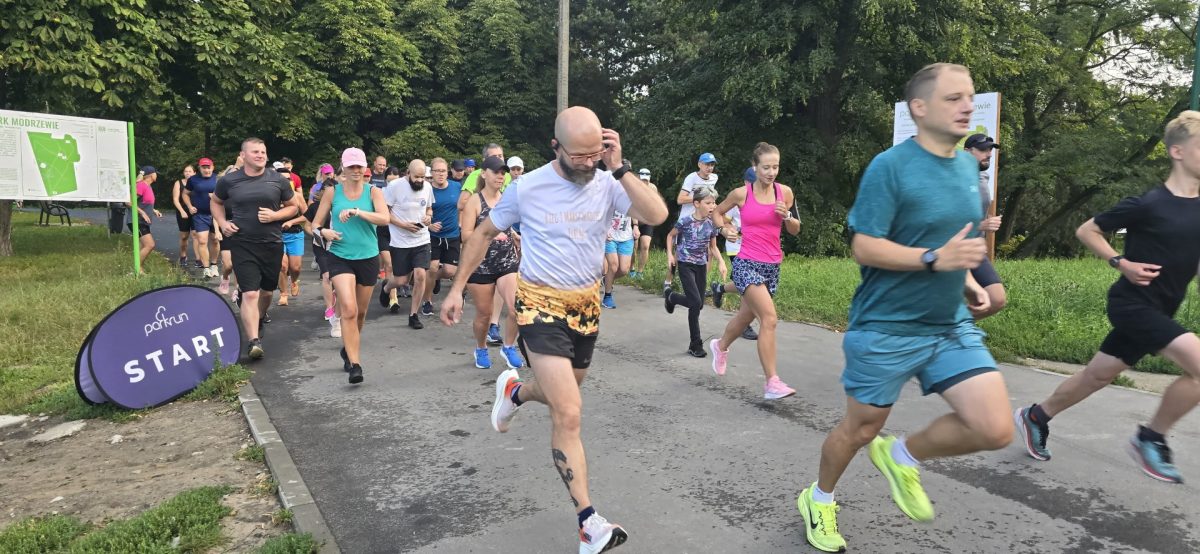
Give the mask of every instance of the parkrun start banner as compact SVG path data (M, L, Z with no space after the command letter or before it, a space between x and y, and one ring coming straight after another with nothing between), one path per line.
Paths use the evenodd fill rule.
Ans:
M133 298L112 312L89 333L78 353L75 373L77 390L82 399L91 404L112 403L123 408L138 409L157 406L175 399L192 390L209 376L218 363L224 365L236 363L241 349L241 335L237 317L221 296L211 289L190 285L180 285L153 290Z
M74 201L128 202L130 198L132 135L131 125L127 122L37 113L0 110L0 199Z

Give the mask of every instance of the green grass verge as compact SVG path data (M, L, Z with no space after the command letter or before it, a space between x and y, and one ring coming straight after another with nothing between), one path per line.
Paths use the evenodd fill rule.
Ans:
M320 545L310 534L302 534L288 533L268 540L258 551L259 554L315 554L319 551Z
M997 356L1003 359L1032 358L1082 364L1088 361L1110 329L1105 313L1106 294L1117 274L1100 260L1087 258L1074 260L1051 259L1039 260L999 260L996 265L1008 291L1008 307L999 314L981 322L981 326L989 335L989 345ZM859 269L853 260L841 258L807 258L789 255L781 269L781 278L776 298L777 309L781 319L814 323L841 330L846 328L850 301L859 282ZM652 251L645 275L625 282L655 294L660 294L666 267L665 251ZM1200 299L1192 289L1176 317L1187 329L1200 330ZM1143 371L1178 374L1180 370L1164 358L1145 358L1136 368ZM725 306L737 309L737 295L726 295Z

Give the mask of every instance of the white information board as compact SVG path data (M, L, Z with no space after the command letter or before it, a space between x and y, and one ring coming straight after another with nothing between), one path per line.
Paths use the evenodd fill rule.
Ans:
M1001 143L999 130L1001 95L993 92L976 94L974 99L975 107L971 122L972 129L967 135L981 133L993 138L996 143ZM916 124L912 119L906 102L898 102L895 106L893 133L893 145L897 144L917 134ZM997 198L996 178L998 167L999 157L994 155L991 165L987 171L992 201ZM965 141L965 136L959 145L960 149Z
M126 122L37 113L0 110L0 199L74 201L128 202L130 198L130 147L129 126Z

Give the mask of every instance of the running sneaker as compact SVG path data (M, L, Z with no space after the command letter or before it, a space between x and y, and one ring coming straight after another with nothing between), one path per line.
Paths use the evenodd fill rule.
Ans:
M187 268L187 258L185 257L180 257L179 259L179 263L178 265L183 268Z
M389 294L386 288L388 281L387 279L383 279L380 285L380 289L379 302L382 307L387 308L389 307Z
M663 290L664 294L671 292L672 288L672 283L670 282L664 282L663 285Z
M210 277L215 278L220 277L220 269L214 262L210 267Z
M522 383L518 372L514 369L504 370L496 379L496 395L491 414L491 422L494 429L498 432L503 433L507 432L514 417L519 408L511 399L512 391L517 385Z
M201 261L199 260L194 260L193 267L197 269L203 269L204 267Z
M869 457L873 463L889 482L892 496L898 507L911 519L924 522L931 521L934 517L934 510L920 482L919 469L896 462L892 456L891 449L897 439L893 436L883 437L877 436L869 445Z
M1183 483L1183 478L1172 461L1172 453L1169 447L1163 442L1142 440L1135 434L1130 440L1128 447L1129 453L1139 465L1143 472L1154 479L1171 483Z
M1029 456L1040 461L1048 461L1051 457L1051 453L1046 445L1049 434L1048 424L1043 422L1035 422L1030 417L1030 408L1018 408L1014 413L1014 420L1023 444Z
M230 284L230 280L227 278L222 278L218 286L218 292L223 296L229 294Z
M388 309L390 313L395 314L399 313L401 307L398 298L390 299L388 305Z
M711 340L709 345L714 357L712 365L713 371L719 376L725 374L727 367L727 359L728 351L721 351L719 346L720 338L715 338Z
M611 309L615 309L616 307L613 297L613 293L609 292L604 294L603 299L601 304L604 308Z
M260 326L266 324L272 323L272 319L269 314L263 314L261 318L260 319Z
M434 285L432 290L432 294L436 295L440 293L442 284L440 279L434 279Z
M632 280L636 280L640 277L640 273L638 271L634 270L629 272L628 277Z
M491 364L489 352L488 348L476 348L474 351L474 357L475 367L482 369L487 369L491 368Z
M628 538L628 534L621 526L610 523L597 513L593 513L585 522L579 532L580 540L579 554L595 554L613 549L624 543Z
M386 273L386 269L380 269L379 273L378 274L378 279L385 280L386 280L387 275Z
M671 291L668 289L663 291L664 304L667 314L673 314L675 308L675 304L671 301Z
M524 366L525 361L521 355L517 346L513 345L514 346L502 346L501 351L507 365L510 369L518 369Z
M248 351L248 357L253 360L257 360L264 357L265 353L261 345L261 340L257 338L250 340L250 345Z
M363 380L363 370L360 364L353 364L349 370L348 381L351 384L360 384Z
M498 324L490 324L486 340L487 344L494 346L498 346L502 344L502 340Z
M795 394L795 390L780 380L777 375L767 381L764 388L764 399L769 400L775 400L785 398Z
M290 292L291 296L300 296L300 286L298 280L293 280L291 284L291 288Z
M240 308L241 304L241 300L240 289L234 289L231 293L230 300Z
M400 297L407 298L411 298L411 286L406 284L407 285L403 285L399 288L398 295Z
M327 321L332 319L336 316L334 307L331 306L326 309L324 313L324 317Z
M286 294L281 294L277 304L280 306L288 306L289 304L289 296Z
M713 282L710 287L714 307L720 308L722 305L724 293L724 284L719 282Z
M348 373L351 369L352 365L348 358L348 355L344 347L342 347L339 353L343 361L343 370Z
M427 317L435 315L431 301L426 301L422 303L421 310L421 315Z
M747 340L754 341L758 340L758 335L755 331L751 325L748 325L741 335L742 338Z
M415 312L409 316L408 325L411 329L418 330L423 329L424 326L419 317Z
M827 503L819 503L814 500L812 495L815 484L803 490L797 500L797 506L805 523L806 538L810 545L824 552L844 552L846 548L846 541L840 534L838 530L836 515L840 508L835 502Z
M701 345L697 344L698 345L690 345L687 351L688 354L694 357L699 358L703 358L707 356L707 354Z
M336 338L342 338L342 331L341 327L340 318L334 317L329 320L331 328L330 329L330 333L331 337Z
M319 265L315 259L310 263L310 269L315 271L319 270Z

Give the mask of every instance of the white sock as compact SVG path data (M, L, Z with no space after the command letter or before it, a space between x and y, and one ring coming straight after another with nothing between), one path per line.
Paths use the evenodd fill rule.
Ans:
M919 467L919 462L911 455L906 446L906 438L899 438L891 445L891 456L899 464L911 467Z
M823 492L815 482L812 487L812 497L815 502L825 504L830 504L834 502L834 492Z

